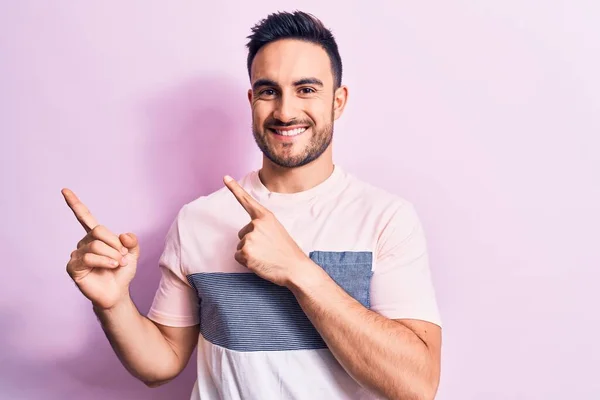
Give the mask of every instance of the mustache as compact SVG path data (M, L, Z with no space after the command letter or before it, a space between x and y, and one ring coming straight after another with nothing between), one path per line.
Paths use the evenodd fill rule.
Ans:
M264 127L272 128L277 127L287 127L297 125L305 125L310 127L314 125L312 121L308 120L299 120L295 119L287 122L284 122L275 118L268 118L264 123Z

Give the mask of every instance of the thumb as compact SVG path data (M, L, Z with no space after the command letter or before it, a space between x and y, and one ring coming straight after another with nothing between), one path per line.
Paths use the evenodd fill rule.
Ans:
M133 254L136 258L138 257L140 252L138 239L137 238L135 234L131 233L125 233L127 234L122 234L119 236L120 240L124 247L126 247L129 251L129 253Z

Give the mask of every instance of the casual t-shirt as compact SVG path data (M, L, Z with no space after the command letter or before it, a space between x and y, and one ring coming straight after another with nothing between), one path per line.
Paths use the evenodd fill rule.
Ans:
M289 290L260 278L234 259L240 229L250 222L250 217L227 188L223 188L186 204L180 210L167 235L165 247L159 262L162 277L148 316L160 324L176 327L201 325L198 340L197 379L190 398L206 400L227 399L261 400L268 399L375 399L374 395L351 378L334 357ZM248 193L274 214L307 256L326 271L336 283L365 307L390 319L418 319L441 325L435 294L431 279L424 231L413 205L406 200L360 180L336 165L331 175L322 183L306 191L290 194L272 193L262 183L256 170L248 174L238 181Z

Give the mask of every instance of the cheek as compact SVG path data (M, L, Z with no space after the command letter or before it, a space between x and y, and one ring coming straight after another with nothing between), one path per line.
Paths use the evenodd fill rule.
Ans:
M324 102L315 103L308 105L305 109L306 114L317 126L322 127L322 126L330 123L332 110L331 105Z
M271 112L269 104L266 102L258 102L253 105L252 111L255 122L260 123L264 122L270 114Z

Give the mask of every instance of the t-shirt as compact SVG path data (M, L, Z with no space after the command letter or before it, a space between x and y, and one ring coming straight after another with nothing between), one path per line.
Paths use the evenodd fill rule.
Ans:
M200 325L197 356L197 379L191 395L191 400L242 399L246 400L285 399L375 399L375 395L353 380L328 349L321 336L303 312L291 291L262 279L235 260L239 230L250 222L250 218L227 187L184 204L170 227L159 263L162 275L148 318L161 324L176 327ZM414 206L405 199L364 182L335 165L332 174L322 183L308 190L292 194L272 193L262 184L257 170L249 173L238 182L248 193L274 214L307 256L326 271L336 283L365 307L390 319L420 319L442 326L431 278L424 232Z

